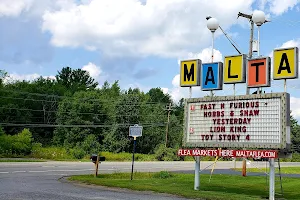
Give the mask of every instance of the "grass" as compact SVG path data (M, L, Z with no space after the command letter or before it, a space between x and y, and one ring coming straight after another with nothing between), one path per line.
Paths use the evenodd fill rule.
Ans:
M190 198L197 198L211 200L238 200L242 199L245 200L264 199L268 198L268 186L265 177L253 176L241 177L243 176L223 175L213 175L210 184L209 181L209 175L200 175L200 191L194 191L194 175L190 174L178 174L165 172L153 173L142 173L136 172L132 181L130 179L130 173L102 174L95 178L93 175L82 175L69 177L69 180L82 183L129 189L143 191L152 191L160 193L167 193ZM300 187L300 181L296 178L283 178L284 199L299 199L300 194L300 190L296 189ZM276 191L279 191L280 186L276 182Z
M300 174L300 167L281 167L281 173L284 174ZM266 168L247 168L247 172L266 172ZM233 170L239 171L242 171L242 168L237 168ZM279 173L279 170L276 166L275 171L275 173ZM267 172L269 172L269 168L267 168Z
M47 162L45 160L41 160L31 159L0 159L0 162Z

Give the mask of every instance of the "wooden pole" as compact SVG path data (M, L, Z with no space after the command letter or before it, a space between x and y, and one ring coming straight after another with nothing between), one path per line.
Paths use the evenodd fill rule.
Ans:
M97 155L97 160L95 164L95 176L93 177L97 177L98 175L98 171L99 161L99 157L101 156Z

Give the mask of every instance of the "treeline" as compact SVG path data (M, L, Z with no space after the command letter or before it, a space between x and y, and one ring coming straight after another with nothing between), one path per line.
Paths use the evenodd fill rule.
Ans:
M143 126L143 136L138 139L136 151L140 153L147 154L151 154L157 151L161 151L162 146L166 144L166 126L168 125L167 147L172 148L177 148L181 146L183 134L182 122L183 118L183 99L179 102L172 102L171 98L168 94L164 94L160 88L152 88L146 94L137 88L131 88L122 91L117 81L112 84L105 82L102 86L98 87L98 83L84 70L65 67L56 75L55 79L46 79L42 77L32 81L13 81L9 82L9 75L1 70L0 95L0 125L7 136L8 135L12 136L21 132L26 128L32 135L32 142L39 143L43 146L53 146L64 147L77 158L81 158L85 155L101 151L120 152L132 152L132 138L128 137L130 125L139 124ZM172 103L172 109L168 123L168 113L167 106Z
M14 154L29 154L33 147L38 152L37 148L46 147L57 147L62 148L74 158L82 158L87 155L101 151L112 152L132 152L133 139L129 137L129 126L136 124L143 125L143 136L138 139L136 151L145 155L155 153L158 160L176 160L176 150L182 146L184 105L183 99L174 103L168 94L164 94L160 88L152 88L146 93L136 88L130 88L126 90L121 90L118 80L111 84L106 82L101 86L84 70L66 67L57 73L54 79L38 78L32 81L9 81L9 75L0 69L0 125L1 129L0 133L1 141L0 154L7 156ZM291 135L293 151L300 153L300 126L292 116ZM172 104L172 110L166 109ZM165 134L168 129L167 140ZM170 115L168 120L168 111Z

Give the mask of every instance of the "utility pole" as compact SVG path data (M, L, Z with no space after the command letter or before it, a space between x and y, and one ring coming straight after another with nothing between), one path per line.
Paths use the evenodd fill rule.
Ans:
M248 58L250 59L252 58L253 46L253 36L254 26L254 22L252 20L252 15L247 14L239 12L238 14L238 18L241 17L243 17L249 20L251 25L250 36L249 47L249 51ZM246 90L246 94L249 95L250 91L250 90L247 86Z
M239 12L238 14L238 18L241 17L243 17L249 20L251 24L250 36L249 47L249 51L248 58L250 59L252 58L253 44L253 36L254 26L254 22L252 20L252 15L247 14ZM242 176L246 176L246 160L244 157L242 165ZM246 91L246 95L249 95L250 91L250 90L247 86Z
M165 143L165 147L167 147L168 136L169 126L170 118L170 114L173 109L172 108L172 103L168 103L170 104L166 106L168 108L166 108L168 112L168 116L166 128L166 132Z

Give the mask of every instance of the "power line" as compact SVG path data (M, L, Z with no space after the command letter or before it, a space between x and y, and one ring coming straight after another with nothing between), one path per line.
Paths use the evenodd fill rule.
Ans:
M8 127L13 126L18 127L55 127L74 128L101 128L118 127L127 127L132 126L136 123L120 124L95 124L97 125L89 124L79 124L75 125L67 124L69 125L59 124L25 124L7 123L0 123L0 126L4 126ZM160 123L154 123L150 124L144 123L139 123L141 126L146 127L164 127L166 123L162 122Z
M12 92L22 94L34 95L42 97L47 97L63 99L72 100L78 100L78 99L87 101L91 101L110 102L120 102L129 101L133 99L124 99L124 97L135 97L138 98L134 100L139 100L140 96L137 94L120 94L120 99L116 100L97 99L91 99L91 97L86 98L88 97L83 98L76 96L77 97L72 96L72 97L65 96L53 95L37 93L24 92L22 91L12 90L0 89L0 91L10 93L8 92ZM166 105L169 103L159 102L153 102L147 101L144 103L151 104L162 104ZM48 102L56 102L54 101L49 101L48 99ZM99 95L101 96L100 92ZM97 90L94 91L97 92Z

